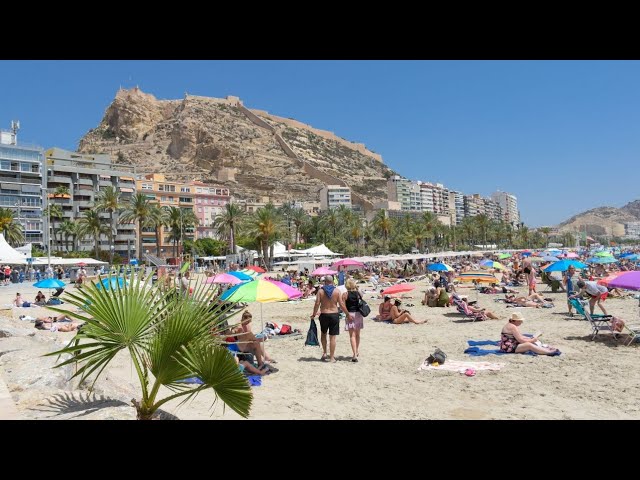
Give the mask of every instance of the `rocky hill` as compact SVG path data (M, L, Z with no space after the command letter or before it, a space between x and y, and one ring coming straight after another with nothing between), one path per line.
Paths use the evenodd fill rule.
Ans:
M620 208L610 207L600 207L586 211L574 216L558 225L559 231L580 232L584 232L586 227L587 233L591 235L606 235L621 236L625 234L624 223L629 222L640 221L640 200L636 200Z
M350 185L356 203L370 209L373 202L387 199L386 178L395 173L384 165L380 156L363 145L347 141L330 132L319 130L297 121L276 116L264 111L247 109L236 96L220 99L187 95L181 100L160 100L136 88L128 90L121 89L107 109L99 126L89 131L80 141L79 150L84 153L112 152L118 163L135 165L140 173L163 173L173 180L193 179L222 184L231 188L234 196L241 199L259 199L267 196L274 201L296 200L317 201L319 190L326 184Z

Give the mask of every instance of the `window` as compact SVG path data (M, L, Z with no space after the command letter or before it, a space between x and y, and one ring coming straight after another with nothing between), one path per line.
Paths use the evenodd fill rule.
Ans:
M153 184L142 184L141 187L142 190L153 190Z
M202 209L200 206L198 209L198 213L202 213Z
M175 197L172 196L168 197L170 202L174 202L174 198Z
M11 162L9 161L4 160L0 162L0 169L5 170L10 170L11 168Z
M165 202L167 201L167 197L166 196L162 196L161 199L161 201Z
M190 193L191 191L189 187L181 187L180 191L184 193Z
M179 201L185 203L192 203L192 198L188 197L179 197Z

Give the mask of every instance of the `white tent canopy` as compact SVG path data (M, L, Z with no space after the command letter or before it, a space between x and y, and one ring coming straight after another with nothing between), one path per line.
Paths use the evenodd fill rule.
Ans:
M51 257L50 261L52 265L59 265L63 266L70 265L76 265L79 263L83 263L87 265L106 265L109 263L102 261L96 260L92 258L69 258ZM33 265L36 266L48 265L49 261L49 257L38 257L34 259Z
M20 252L16 250L7 243L5 239L3 234L0 234L0 263L25 265L27 263L26 259L28 258L25 254Z
M295 253L308 255L321 256L338 256L342 254L332 252L325 244L321 244L321 245L313 247L303 250L291 250L291 253Z

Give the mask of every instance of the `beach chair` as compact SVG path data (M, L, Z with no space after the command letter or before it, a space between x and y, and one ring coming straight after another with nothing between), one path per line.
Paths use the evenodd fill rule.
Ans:
M614 317L610 315L590 314L588 306L584 301L577 299L570 299L570 302L579 314L589 321L592 328L592 340L602 331L610 331L616 340L618 332L614 331L611 327L611 319Z
M628 346L635 341L640 338L640 325L627 325L625 321L622 332L618 332L620 333L629 335L629 340L626 345Z
M453 299L453 303L456 307L457 311L466 317L471 318L474 322L477 320L483 321L487 319L486 315L481 312L474 312L470 310L466 302L463 301L457 294L453 294L451 298Z
M562 282L549 276L548 272L542 272L540 277L543 283L547 285L548 288L541 293L551 292L552 293L557 293L562 287Z

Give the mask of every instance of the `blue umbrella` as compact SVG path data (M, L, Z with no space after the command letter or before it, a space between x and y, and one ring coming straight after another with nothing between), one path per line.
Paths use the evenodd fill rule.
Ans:
M569 267L572 266L577 269L584 269L588 267L584 263L573 260L562 260L557 262L553 263L545 268L544 269L545 272L564 271L568 270Z
M629 255L623 258L626 260L628 260L634 262L638 261L640 259L640 255L636 254L631 254L633 255Z
M123 287L125 284L129 283L121 277L112 277L110 278L105 278L100 282L96 285L98 289L105 288L105 290L109 290L111 288L117 288L117 286Z
M45 279L37 282L33 284L34 287L41 288L56 289L60 288L64 288L65 286L64 282L61 281L56 279Z
M612 257L594 257L587 259L588 264L589 263L603 264L616 263L619 261Z
M554 262L560 261L560 259L554 256L546 256L542 257L542 259L543 261Z
M241 280L246 281L250 281L254 279L250 276L241 272L235 271L230 271L229 274L230 275L234 276Z
M433 271L451 271L451 267L449 267L445 264L441 263L434 263L427 266L428 270Z
M528 257L532 255L532 253L530 252L524 252L520 255L523 257Z

